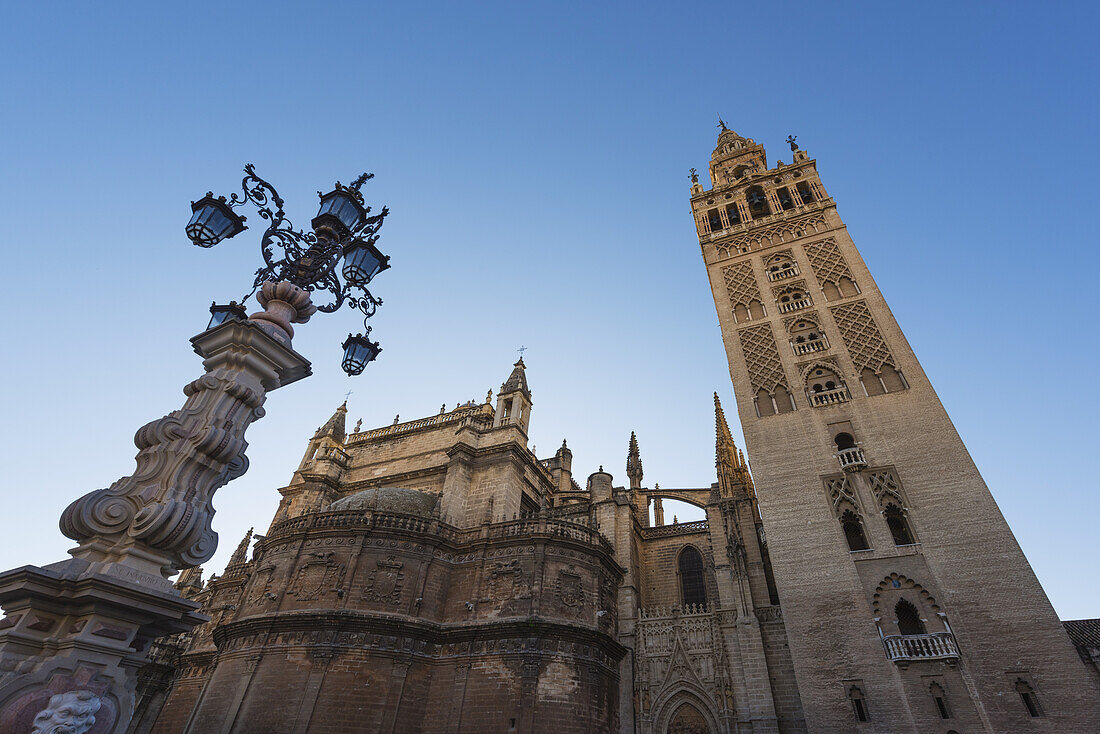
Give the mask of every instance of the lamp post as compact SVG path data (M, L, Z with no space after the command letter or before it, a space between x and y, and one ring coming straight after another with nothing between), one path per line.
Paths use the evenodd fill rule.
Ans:
M243 303L213 304L207 329L190 340L203 361L205 374L184 387L185 405L137 430L136 472L74 501L61 515L60 529L77 543L68 560L42 567L26 566L0 573L0 603L6 615L0 620L0 731L53 731L59 725L72 734L83 734L95 723L97 732L124 732L133 712L137 669L145 663L149 643L157 637L188 630L207 620L167 580L177 571L202 564L214 554L218 536L211 528L214 492L247 470L245 430L262 416L267 393L311 374L310 362L292 349L293 323L304 324L316 312L332 313L346 303L369 319L381 304L365 287L390 264L375 244L388 208L372 216L359 188L373 176L365 174L346 187L337 182L332 191L320 195L320 207L310 232L295 230L285 215L282 197L248 165L242 183L243 196L217 197L210 193L194 203L186 232L193 243L207 249L246 230L245 218L235 211L249 202L269 224L261 237L262 264L251 288L263 310L246 317ZM350 335L344 343L343 369L350 375L359 374L382 350L364 334ZM314 305L313 294L328 293L328 303Z

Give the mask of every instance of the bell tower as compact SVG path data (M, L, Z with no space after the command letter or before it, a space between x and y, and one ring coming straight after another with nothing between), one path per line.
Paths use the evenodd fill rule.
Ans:
M707 189L692 168L691 206L721 328L808 730L861 732L1000 731L1088 732L1100 721L1100 698L1012 533L862 259L808 155L789 137L793 161L768 167L764 147L720 124Z

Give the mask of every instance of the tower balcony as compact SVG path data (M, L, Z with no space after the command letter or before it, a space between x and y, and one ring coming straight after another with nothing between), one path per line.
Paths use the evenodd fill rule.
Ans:
M828 346L827 342L821 338L799 342L791 342L792 349L796 355L803 355L826 350Z
M960 656L958 648L953 636L949 631L929 634L887 636L883 638L883 644L887 655L893 662L902 664L914 661L933 660L957 660Z
M780 313L787 313L806 308L812 305L812 300L808 297L779 303L778 308Z
M824 390L816 392L809 392L808 397L810 404L815 407L819 407L843 403L851 399L846 386L841 387L829 390Z
M863 450L858 446L839 450L837 455L841 468L846 472L862 470L868 466Z
M779 269L774 271L770 270L767 271L767 276L770 281L779 281L799 274L799 270L796 264L792 263L789 267Z

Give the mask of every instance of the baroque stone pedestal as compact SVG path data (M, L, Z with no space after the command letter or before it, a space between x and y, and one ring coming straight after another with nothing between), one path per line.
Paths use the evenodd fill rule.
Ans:
M5 615L0 621L0 732L7 734L118 734L124 731L133 713L137 670L146 662L149 646L154 638L189 630L208 619L167 580L173 573L209 560L218 544L211 526L214 492L247 470L245 431L253 421L263 417L266 393L311 374L309 362L291 348L292 323L304 323L315 310L307 292L289 283L264 283L258 297L265 310L246 321L227 321L191 339L207 373L185 387L185 406L140 428L135 436L137 469L133 474L75 500L61 516L61 531L79 542L68 560L43 567L27 566L0 573L0 603Z

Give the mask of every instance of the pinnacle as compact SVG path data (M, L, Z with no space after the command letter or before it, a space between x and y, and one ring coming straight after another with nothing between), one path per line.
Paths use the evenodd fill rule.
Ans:
M235 565L244 564L247 560L247 553L253 536L254 528L249 529L228 562L227 567Z

